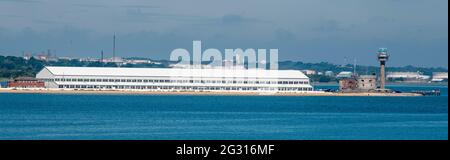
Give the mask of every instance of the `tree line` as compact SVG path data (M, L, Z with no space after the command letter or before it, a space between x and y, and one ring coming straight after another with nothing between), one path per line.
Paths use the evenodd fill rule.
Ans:
M46 61L38 60L34 58L31 58L27 60L21 57L11 56L0 56L0 79L10 79L20 77L33 77L45 66L62 66L85 67L119 67L119 66L115 63L108 63L94 62L80 61L76 59L70 60ZM336 74L343 71L353 71L353 65L350 64L346 65L337 65L325 62L317 63L308 63L288 61L279 62L279 69L285 70L289 69L294 70L313 70L320 72L332 71ZM403 67L387 67L390 72L398 71L407 72L421 72L427 75L432 75L433 72L448 72L448 69L442 68L430 68L410 66ZM121 67L136 68L169 68L170 62L162 60L160 64L128 64L120 66ZM358 74L377 74L379 71L379 67L373 66L366 66L358 65L356 69ZM320 75L311 76L312 81L324 82L331 81L335 78Z

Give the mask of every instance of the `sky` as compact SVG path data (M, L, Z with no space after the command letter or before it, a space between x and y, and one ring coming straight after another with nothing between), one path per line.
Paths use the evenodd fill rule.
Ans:
M81 57L99 57L102 49L107 57L112 55L112 37L116 33L117 41L117 55L124 57L143 57L155 59L169 59L171 51L178 48L192 49L192 41L201 40L204 48L218 48L224 53L224 49L248 48L261 49L279 49L279 60L311 62L329 62L337 64L353 63L354 59L360 65L377 65L376 54L378 48L389 48L391 58L387 65L396 66L413 65L423 67L441 67L448 68L448 0L442 0L0 0L0 55L12 55L21 56L25 52L39 53L49 50L58 56Z

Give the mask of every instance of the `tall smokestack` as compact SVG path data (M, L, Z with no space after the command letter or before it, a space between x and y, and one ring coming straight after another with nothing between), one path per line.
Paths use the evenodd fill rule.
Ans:
M116 35L114 32L113 41L113 58L112 56L113 63L115 60L115 58L116 54L115 56L116 44Z
M380 48L378 52L378 59L380 63L380 88L381 90L385 90L385 82L386 78L385 73L385 68L386 62L387 62L389 58L388 51L386 48Z
M101 52L101 58L100 62L103 63L104 61L104 53L102 49Z

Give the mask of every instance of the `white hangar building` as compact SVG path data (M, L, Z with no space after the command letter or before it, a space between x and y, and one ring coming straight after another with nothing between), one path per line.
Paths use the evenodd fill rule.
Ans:
M67 90L135 90L150 91L197 92L201 91L216 92L286 92L299 93L312 92L313 88L308 77L300 71L292 70L273 70L251 69L185 69L163 68L115 68L93 67L44 67L36 76L37 79L44 81L47 88L51 88Z

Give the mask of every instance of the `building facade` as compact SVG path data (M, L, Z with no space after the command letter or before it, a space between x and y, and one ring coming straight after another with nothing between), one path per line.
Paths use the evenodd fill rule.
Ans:
M288 70L230 69L185 69L163 68L108 68L86 67L46 67L36 75L36 78L45 82L45 87L48 88L74 90L126 90L157 91L192 92L206 91L213 92L291 92L296 93L309 92L313 91L309 78L300 71Z
M369 91L377 89L377 76L373 75L361 75L360 77L359 75L357 79L358 83L358 89L364 91Z
M317 71L313 70L301 70L304 74L309 75L316 75L317 73Z
M430 80L431 78L431 77L427 75L423 75L423 73L419 72L388 72L386 77L387 79L387 80L395 82L425 82Z
M359 76L353 76L349 78L343 78L339 80L339 90L342 92L371 92L376 90L377 88L377 77L374 75L363 75Z
M433 73L432 82L448 82L448 72L435 72Z
M8 82L7 84L8 88L43 88L45 87L45 83L44 82L34 78L30 77L20 77L22 78L17 78Z
M345 71L341 72L336 75L337 80L338 79L352 78L353 74L354 76L353 72Z

